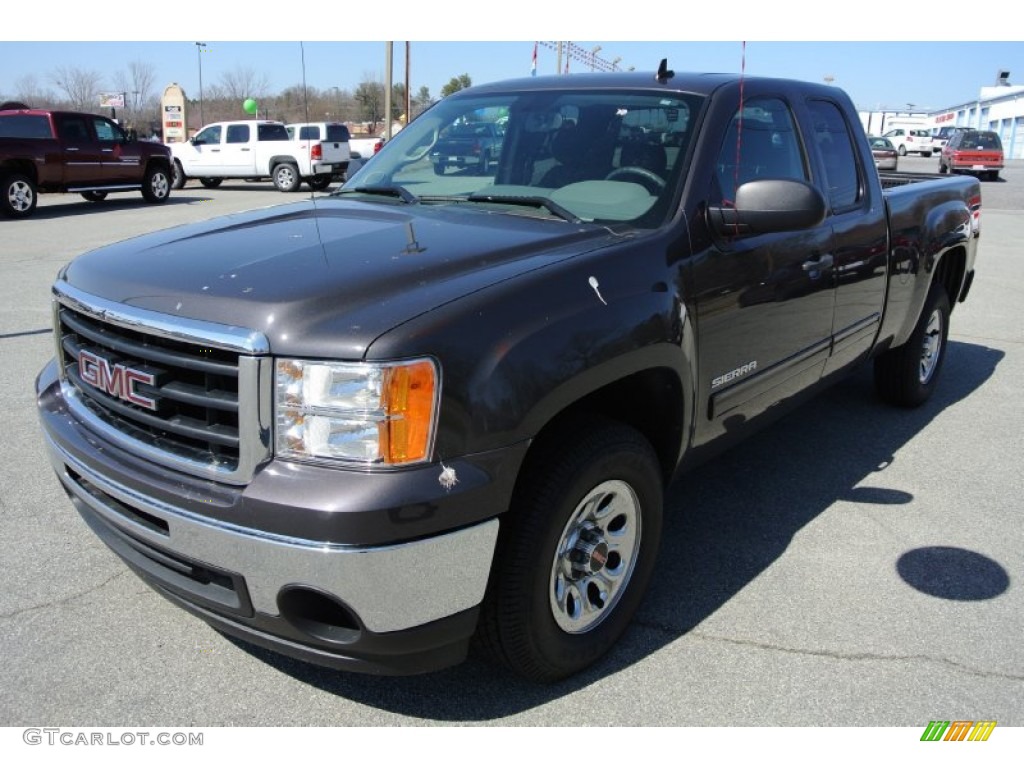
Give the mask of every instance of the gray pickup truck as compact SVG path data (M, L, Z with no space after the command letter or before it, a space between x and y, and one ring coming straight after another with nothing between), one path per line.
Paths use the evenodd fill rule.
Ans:
M880 397L905 407L922 404L940 382L951 312L970 293L979 238L980 184L972 178L880 178L853 105L842 91L825 85L717 74L672 74L664 64L658 72L539 77L464 89L419 116L334 194L147 235L84 254L61 270L52 289L57 355L37 377L38 408L52 466L89 528L160 594L228 634L316 664L378 674L421 673L461 662L475 637L482 650L528 678L547 681L574 674L608 652L628 626L655 571L666 483L862 364L872 364ZM430 152L452 125L503 120L502 150L488 167L436 172Z

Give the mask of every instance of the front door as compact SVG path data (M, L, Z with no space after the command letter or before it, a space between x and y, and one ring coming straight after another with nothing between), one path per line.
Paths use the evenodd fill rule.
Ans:
M709 419L707 437L711 438L743 423L818 380L829 352L834 303L831 245L833 232L827 221L814 228L786 233L741 235L715 238L714 245L695 260L690 274L696 291L696 308L700 342L698 392ZM730 205L738 185L757 179L809 179L808 164L789 105L779 97L750 98L733 119L720 150L709 200L710 206Z

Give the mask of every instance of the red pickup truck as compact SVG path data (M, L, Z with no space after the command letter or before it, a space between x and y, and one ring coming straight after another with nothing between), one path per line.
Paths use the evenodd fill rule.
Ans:
M26 218L35 211L38 192L77 192L92 203L104 199L109 192L138 190L148 203L162 203L168 199L171 188L170 148L157 142L140 141L112 120L100 115L72 112L26 109L0 110L0 213L12 218Z

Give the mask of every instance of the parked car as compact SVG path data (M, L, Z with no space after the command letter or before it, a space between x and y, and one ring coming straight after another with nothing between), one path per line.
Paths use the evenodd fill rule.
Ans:
M942 148L945 147L952 135L957 131L965 129L955 126L942 126L931 130L933 151L937 153L941 152Z
M473 122L453 125L442 133L430 154L432 164L437 175L443 175L447 167L472 168L483 174L487 173L492 162L497 162L502 147L503 135L502 127L492 122Z
M926 129L899 127L886 132L883 136L891 141L896 148L899 155L904 156L910 153L917 153L925 157L930 157L933 151L931 133Z
M150 234L87 253L63 269L40 301L54 302L54 358L37 377L36 401L53 469L91 530L161 594L228 635L315 664L376 674L423 673L461 662L472 644L530 679L552 681L593 664L627 628L655 572L662 521L665 484L872 358L881 398L907 407L923 404L939 384L946 355L965 351L947 343L951 313L973 285L982 185L970 177L887 179L868 170L869 148L852 100L834 86L734 75L672 73L663 60L658 71L535 77L462 89L411 122L335 193ZM465 115L508 114L501 157L494 174L435 175L429 152ZM69 598L68 609L104 611L114 638L121 623L148 620L146 611L100 598ZM797 486L835 470L839 456L793 470ZM123 643L127 662L160 664L166 651ZM723 591L738 577L725 560L700 588ZM877 413L878 429L906 424L902 413ZM666 125L683 135L673 147L656 143ZM693 567L673 551L669 570ZM715 519L694 519L696 536ZM970 383L961 379L939 401Z
M127 131L107 117L89 113L27 109L0 110L0 214L9 218L27 218L36 210L38 193L77 193L90 202L97 203L105 199L109 193L139 191L146 202L157 204L166 202L171 192L171 166L170 151L166 146L138 140L134 131Z
M321 122L319 123L293 123L286 126L289 138L300 143L300 149L309 148L311 152L320 152L319 168L329 167L333 177L343 177L348 169L350 160L350 132L344 124L336 122ZM314 149L319 144L319 150Z
M997 180L1004 163L1004 155L1000 139L995 131L964 129L953 133L939 157L939 173L967 173L991 180Z
M869 136L869 140L875 165L880 170L887 170L896 171L898 168L898 154L896 149L892 143L888 138L877 136Z

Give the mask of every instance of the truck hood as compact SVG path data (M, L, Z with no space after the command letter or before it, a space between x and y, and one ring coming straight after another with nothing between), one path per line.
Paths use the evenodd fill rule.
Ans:
M320 198L237 214L134 238L84 254L68 265L64 278L75 288L110 301L165 314L257 330L266 336L274 353L351 359L361 357L374 339L405 321L485 287L597 247L615 237L603 227L493 212L478 206L402 204Z

